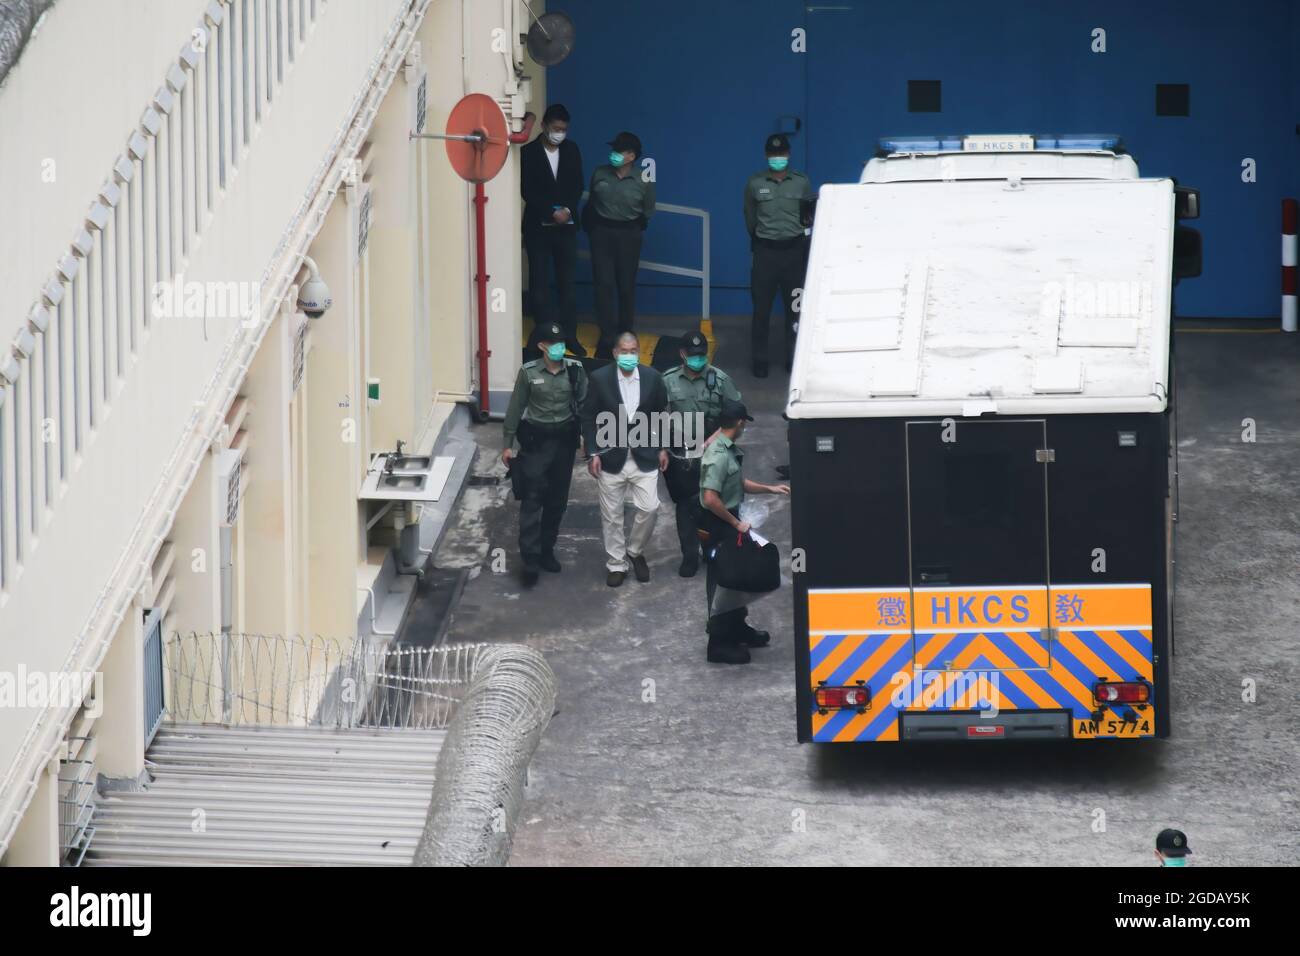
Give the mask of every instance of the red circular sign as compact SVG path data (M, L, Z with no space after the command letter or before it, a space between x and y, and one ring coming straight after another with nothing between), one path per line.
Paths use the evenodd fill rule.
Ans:
M500 106L488 95L473 92L460 100L450 113L446 126L446 133L450 136L478 135L485 138L477 142L468 142L448 139L445 144L448 156L453 168L460 177L470 182L481 183L491 180L504 166L509 148L507 120Z

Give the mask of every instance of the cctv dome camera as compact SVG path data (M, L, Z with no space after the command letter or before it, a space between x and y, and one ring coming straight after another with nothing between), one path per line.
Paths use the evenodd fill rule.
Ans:
M297 307L310 318L315 319L319 318L332 306L332 299L328 287L321 277L314 261L309 257L303 256L304 262L310 272L310 276L300 287L297 302Z

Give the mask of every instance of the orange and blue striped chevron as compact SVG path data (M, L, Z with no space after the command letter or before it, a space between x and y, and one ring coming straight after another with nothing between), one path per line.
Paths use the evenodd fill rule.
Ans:
M916 589L917 614L907 588L809 591L809 644L811 687L864 684L870 688L872 705L865 711L812 712L812 738L819 742L898 741L901 717L906 712L998 710L1067 710L1079 736L1106 736L1091 719L1098 710L1109 710L1116 720L1135 721L1139 711L1154 735L1154 706L1099 708L1093 701L1092 685L1101 680L1154 680L1149 585L1059 586L1034 588ZM946 607L953 611L948 622L973 625L935 629L934 607ZM993 627L974 607L1004 618L1016 627ZM913 618L921 618L928 629L913 631ZM1048 631L1049 598L1052 604L1053 632ZM1022 621L1009 620L1012 606Z

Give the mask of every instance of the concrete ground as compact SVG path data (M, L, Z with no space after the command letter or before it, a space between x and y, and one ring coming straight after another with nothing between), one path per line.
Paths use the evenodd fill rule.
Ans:
M519 864L983 864L1152 865L1154 835L1168 825L1187 831L1196 864L1294 864L1300 857L1297 761L1300 757L1300 503L1300 338L1275 334L1220 334L1200 328L1177 334L1182 483L1178 532L1174 738L1093 747L1074 744L820 747L795 743L791 592L787 587L753 606L752 619L775 636L747 667L708 665L704 658L704 578L680 579L671 506L664 491L651 555L652 581L606 588L594 483L578 463L558 556L566 567L527 591L519 585L515 503L491 477L502 474L500 424L479 426L476 471L435 560L445 579L465 584L446 631L449 641L518 641L543 650L559 678L559 707L536 756L512 860ZM717 364L735 376L756 419L745 437L747 475L768 482L784 458L784 374L756 382L748 373L745 321L719 319ZM763 533L789 550L788 501L764 497ZM679 320L644 320L645 327L672 333L687 327ZM1241 441L1246 417L1255 421L1255 442ZM416 631L438 615L416 608Z

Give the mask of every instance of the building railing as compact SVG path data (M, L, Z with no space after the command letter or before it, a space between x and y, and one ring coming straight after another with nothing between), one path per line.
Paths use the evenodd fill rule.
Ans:
M96 791L96 776L95 769L96 749L94 736L68 737L69 754L61 761L58 775L59 849L61 858L71 865L79 865L94 836L93 819Z
M158 609L152 609L146 618L143 646L143 676L144 680L143 715L144 742L146 747L151 743L164 716L164 682L162 616Z

